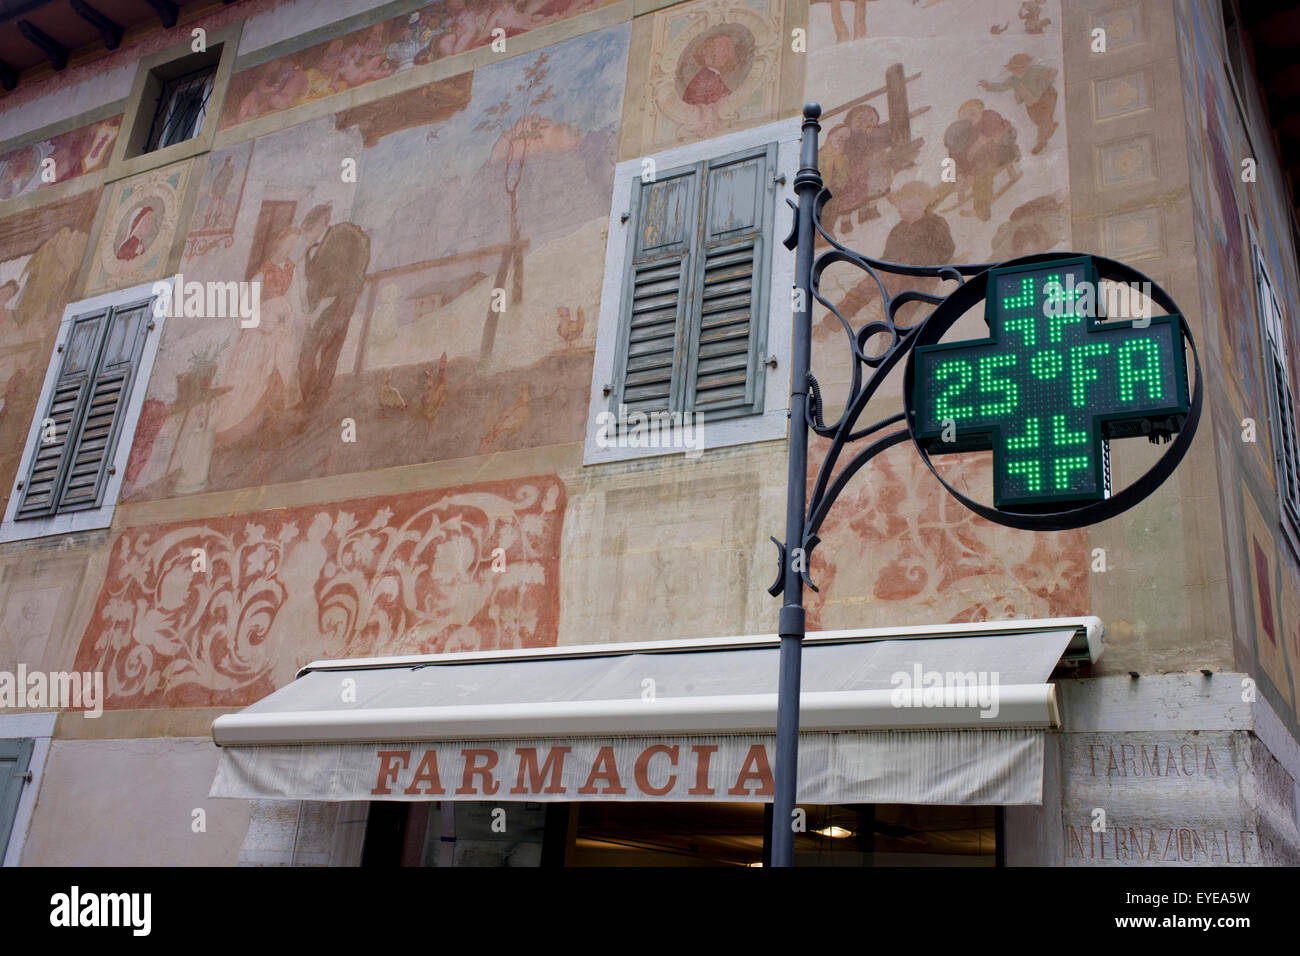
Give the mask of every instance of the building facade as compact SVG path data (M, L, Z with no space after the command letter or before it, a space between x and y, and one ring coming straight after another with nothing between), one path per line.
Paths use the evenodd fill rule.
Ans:
M821 103L826 231L851 248L902 264L995 263L1057 249L1131 262L1174 297L1197 344L1205 392L1201 429L1180 469L1138 508L1087 530L1025 533L988 524L947 496L909 445L890 450L857 475L829 516L810 565L809 631L894 639L916 628L945 646L1047 622L1019 641L1063 632L1037 681L1060 707L1037 737L1039 774L1016 798L829 790L808 805L797 858L804 862L1198 866L1300 863L1300 390L1295 204L1233 4L1207 0L245 0L181 5L173 23L127 23L117 42L63 40L63 65L13 63L0 96L0 831L6 865L173 864L762 862L767 762L741 750L732 799L689 797L611 743L611 766L631 791L415 787L426 747L368 753L371 794L382 798L387 769L404 800L302 792L214 797L214 778L237 791L213 722L288 688L324 686L313 661L463 654L539 665L620 659L582 656L582 646L695 640L717 651L728 639L775 632L778 605L767 593L784 528L793 256L783 245L799 160L800 108ZM813 367L828 411L838 411L852 370L833 314L814 312ZM860 272L827 270L821 292L855 328L884 317L879 289ZM944 456L944 476L971 495L991 484L988 454ZM1161 450L1141 441L1116 444L1117 486L1131 483ZM864 759L924 762L914 737ZM875 400L882 417L902 410L901 374ZM643 700L648 670L601 699ZM28 16L56 37L60 0Z

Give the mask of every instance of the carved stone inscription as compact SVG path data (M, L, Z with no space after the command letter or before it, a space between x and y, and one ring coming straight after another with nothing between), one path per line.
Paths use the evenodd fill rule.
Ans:
M1239 770L1243 762L1241 732L1165 732L1149 733L1062 734L1062 789L1063 864L1068 866L1257 865L1260 860L1254 813L1241 792Z

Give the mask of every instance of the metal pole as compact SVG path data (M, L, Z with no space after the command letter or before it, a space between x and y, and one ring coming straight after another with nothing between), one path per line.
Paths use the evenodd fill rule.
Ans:
M813 221L814 204L823 184L817 167L820 106L812 102L805 106L801 150L801 166L792 185L799 198L792 342L787 504L783 590L784 602L779 615L780 661L771 862L773 866L793 866L793 816L796 794L802 642L805 632L801 568L806 568L806 557L802 552L807 490L807 456L808 434L806 419L811 340L811 274L815 239Z

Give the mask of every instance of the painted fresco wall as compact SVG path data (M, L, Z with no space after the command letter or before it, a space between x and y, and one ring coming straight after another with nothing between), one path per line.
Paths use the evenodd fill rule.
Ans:
M103 167L111 154L121 123L121 115L10 150L0 156L0 200L13 199L54 184L66 182Z
M370 499L131 529L112 540L112 562L77 657L76 670L105 672L109 707L246 706L292 680L298 668L314 659L548 646L556 642L559 537L564 513L564 486L553 476Z
M632 16L631 2L532 0L495 4L446 0L391 17L352 16L286 37L272 1L249 5L250 19L212 152L108 184L92 158L114 119L0 152L0 201L19 200L0 221L0 488L7 494L33 407L64 303L178 272L185 283L258 282L259 325L243 329L237 316L175 314L165 325L113 528L60 551L57 542L0 547L0 660L105 672L108 688L104 725L126 736L202 737L213 714L259 700L309 659L771 632L778 604L765 593L778 563L768 536L784 527L785 445L775 441L630 464L581 465L615 163L795 115L807 99L823 103L823 171L834 194L825 225L841 241L901 263L989 262L1069 246L1138 260L1177 252L1168 224L1178 213L1123 208L1092 227L1076 164L1085 151L1103 187L1151 181L1156 152L1137 140L1107 143L1106 122L1143 123L1157 110L1154 84L1079 73L1061 32L1085 23L1055 0L696 0ZM962 510L903 445L857 476L825 526L811 565L810 628L864 627L1101 613L1116 634L1105 667L1179 669L1229 660L1228 637L1183 598L1215 576L1186 556L1222 551L1222 528L1197 526L1197 500L1165 489L1149 510L1090 531L1035 535L994 526ZM1209 380L1221 463L1234 587L1238 661L1291 714L1300 628L1299 568L1279 544L1265 415L1256 446L1229 442L1261 395L1258 341L1218 316L1253 314L1241 235L1234 248L1224 209L1253 217L1275 246L1269 197L1228 188L1238 133L1203 11L1179 20L1185 60L1214 67L1185 73L1199 258ZM816 315L813 358L833 416L844 395L843 332L832 315ZM862 275L838 267L827 274L825 293L855 326L882 316L881 297ZM949 456L944 474L975 494L991 486L988 456ZM61 149L82 172L44 185L27 168ZM1101 575L1089 571L1097 545L1122 554L1140 573ZM1151 25L1116 15L1105 22L1121 51ZM882 416L902 409L899 375L874 407ZM80 73L102 83L121 63L107 56ZM42 825L43 859L62 860L54 827ZM490 51L494 26L520 45ZM791 49L795 26L807 26L807 53ZM1155 571L1166 577L1159 601L1149 601ZM76 68L50 90L74 91Z
M823 106L821 168L833 198L822 214L825 227L837 240L890 261L915 264L995 261L1069 245L1070 207L1059 4L1007 2L915 4L886 0L870 3L811 4L807 96ZM1088 613L1086 534L1082 532L1039 534L1012 531L973 517L934 482L909 445L889 451L856 479L828 518L812 560L812 577L823 592L809 596L812 619L819 627L880 626L913 621L951 622ZM832 414L838 414L848 382L847 335L835 314L822 309L815 315L813 363ZM856 269L836 265L823 276L822 291L854 328L884 319L883 303L873 278ZM989 456L949 456L942 464L946 477L980 496L992 484ZM882 389L880 413L901 411L901 376ZM944 282L885 277L891 291L918 287L942 293ZM814 438L809 455L819 465L831 443ZM922 313L908 306L898 316L905 324ZM869 353L886 344L879 337L868 344Z
M1258 679L1260 691L1295 732L1300 708L1300 561L1282 534L1273 459L1277 438L1268 428L1267 354L1257 302L1247 223L1257 236L1282 309L1292 391L1300 384L1296 306L1300 295L1289 223L1290 211L1266 130L1256 121L1248 131L1225 66L1226 42L1217 6L1194 0L1179 10L1178 27L1191 175L1201 300L1214 347L1207 350L1211 405L1219 431L1218 451L1232 595L1237 667ZM1255 182L1243 181L1242 162L1249 157L1258 163ZM1256 442L1246 441L1245 419L1254 421ZM1255 101L1249 97L1242 106L1254 115Z
M509 38L607 5L614 0L509 0L487 4L470 0L444 0L299 51L242 72L232 79L221 127L232 126L373 82L421 65L491 44L494 38Z
M361 645L321 624L290 637L274 600L227 666L176 676L164 647L186 646L207 606L170 580L162 639L130 637L139 614L183 555L158 543L173 535L218 536L233 556L244 527L292 527L301 543L316 516L261 511L262 489L308 483L310 501L357 500L354 477L376 469L514 454L513 475L556 475L566 529L552 622L539 636L411 637L420 647L512 645L768 631L773 607L761 596L773 563L767 535L780 526L781 443L742 453L753 469L728 477L739 511L721 525L682 489L703 471L680 460L589 470L540 449L573 447L583 440L601 275L605 247L613 162L790 116L809 98L824 104L823 170L835 196L825 219L836 238L902 262L991 261L1068 244L1071 216L1060 5L991 0L976 5L882 0L873 3L710 0L678 5L522 52L488 57L490 29L500 26L512 40L605 6L578 1L536 5L437 5L361 25L356 17L237 66L213 152L106 186L78 291L87 295L179 271L185 283L259 282L260 325L243 329L237 317L174 315L166 325L124 485L123 508L130 527L106 542L104 582L92 581L77 660L133 668L115 687L122 706L219 705L254 698L310 657ZM995 527L960 510L900 447L856 483L825 527L811 573L823 590L808 600L814 626L836 627L1089 613L1089 540L1083 532L1033 535ZM881 300L863 276L832 269L823 289L855 325L881 317ZM847 376L838 325L826 314L815 324L815 360L833 413ZM331 577L292 566L299 546L286 539L272 568L285 603L300 576L318 602ZM944 463L951 477L975 489L986 485L988 463L977 456ZM688 550L717 553L713 575L700 575L664 528L680 527ZM393 84L462 54L476 65L423 83ZM713 614L675 614L669 596L683 591ZM807 23L807 53L791 48L790 28ZM404 646L406 623L370 647ZM883 413L901 407L896 384L882 393ZM149 520L160 506L176 523ZM292 510L294 491L275 495ZM332 536L312 553L343 544ZM394 510L377 498L368 511Z
M0 429L0 498L5 508L31 424L65 305L71 301L99 196L97 191L0 221Z
M301 479L581 439L587 408L583 390L553 387L589 375L600 278L595 270L572 271L569 263L601 260L629 31L625 26L597 32L212 153L198 189L179 270L187 282L257 281L261 289L260 327L243 329L238 318L182 318L167 329L150 385L148 411L154 422L124 497L140 500ZM355 422L356 442L342 441L344 418Z

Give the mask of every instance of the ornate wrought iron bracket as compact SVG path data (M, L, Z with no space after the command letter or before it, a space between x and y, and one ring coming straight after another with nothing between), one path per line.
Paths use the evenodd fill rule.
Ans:
M832 247L814 258L807 281L807 294L837 317L847 338L852 360L850 388L844 409L833 423L824 422L820 385L810 369L803 389L809 398L804 414L804 428L832 442L821 465L805 513L799 576L814 591L818 590L808 573L811 554L821 540L817 534L829 510L855 474L880 452L910 439L904 413L891 415L859 429L859 422L882 383L914 346L930 314L911 324L900 324L897 313L910 302L923 302L937 307L946 297L914 288L891 293L880 273L919 278L932 278L964 284L966 277L987 271L992 264L952 264L916 265L888 262L849 249L825 231L820 217L832 194L817 178L818 189L812 212L812 226ZM880 293L885 318L867 321L857 330L822 293L821 280L828 267L838 263L847 263L871 277ZM768 593L778 597L784 590L784 574L789 548L775 538L781 568ZM846 447L885 431L854 455L836 475L836 468ZM790 250L796 248L799 229L799 205L787 199L795 220L784 244ZM886 337L884 349L868 352L868 342L882 335Z

